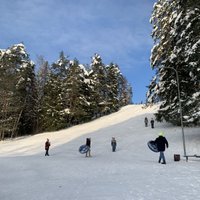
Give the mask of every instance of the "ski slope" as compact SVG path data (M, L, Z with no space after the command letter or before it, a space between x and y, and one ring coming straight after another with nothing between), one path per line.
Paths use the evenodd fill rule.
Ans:
M191 157L187 163L183 156L183 150L181 128L165 123L159 123L155 122L155 128L148 127L144 127L144 117L146 116L150 119L156 111L157 107L155 106L149 108L143 109L141 105L129 105L117 112L88 123L69 128L61 131L44 133L33 136L29 136L0 142L0 200L153 200L190 200L197 199L199 195L200 177L200 159ZM162 130L169 143L169 147L165 152L167 164L163 165L158 163L158 154L149 150L147 146L148 141L156 138ZM186 150L188 155L200 154L200 128L185 128ZM87 158L78 152L79 146L85 143L85 137L91 137L92 143L92 158ZM44 145L46 138L50 139L51 145L49 158L44 156ZM117 141L117 151L112 153L110 142L113 135ZM173 154L181 154L181 161L174 163Z

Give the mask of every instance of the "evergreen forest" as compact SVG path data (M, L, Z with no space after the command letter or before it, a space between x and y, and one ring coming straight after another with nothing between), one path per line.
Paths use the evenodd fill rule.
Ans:
M80 64L77 59L71 60L61 52L57 61L51 64L42 56L38 56L37 61L37 65L30 59L29 55L26 51L24 44L20 43L5 49L0 49L0 93L1 97L0 102L0 140L38 133L45 131L54 131L90 121L102 116L118 111L121 107L131 103L132 95L132 88L121 72L119 65L112 63L108 64L104 64L100 55L96 54L91 58L91 63L87 65Z

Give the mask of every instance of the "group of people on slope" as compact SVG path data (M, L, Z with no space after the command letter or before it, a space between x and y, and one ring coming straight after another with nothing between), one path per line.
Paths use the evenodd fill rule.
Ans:
M167 140L164 136L163 132L160 132L158 137L155 140L155 142L157 145L158 150L160 153L158 162L164 164L166 164L166 161L164 153L166 146L168 149L169 145ZM90 147L86 154L86 157L91 157L91 138L86 138L86 146ZM51 144L48 138L47 139L45 143L45 156L49 156L49 149L51 145ZM111 142L112 152L116 152L117 142L115 138L115 137L112 137ZM148 119L146 116L144 120L145 124L145 127L149 126L148 125ZM151 122L151 127L154 128L154 122L153 117L150 122Z
M86 138L86 145L89 149L86 153L86 157L91 157L91 138ZM45 143L45 156L49 156L49 149L51 145L49 140L48 137ZM115 152L116 150L117 145L117 141L116 141L115 137L112 137L111 142L112 152Z

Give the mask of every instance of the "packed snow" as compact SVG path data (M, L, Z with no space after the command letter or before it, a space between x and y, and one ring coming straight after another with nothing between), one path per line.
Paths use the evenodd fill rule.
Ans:
M181 127L175 127L167 123L161 123L155 122L155 128L147 127L144 126L144 120L145 116L150 120L158 108L155 106L145 108L140 105L129 105L115 113L98 119L91 122L55 132L44 133L33 136L29 136L0 142L0 200L90 200L177 200L190 200L197 199L199 195L200 177L200 158L195 158L191 157L187 163L183 155L183 149ZM159 154L151 151L147 146L148 141L156 138L162 130L169 143L169 147L165 152L167 164L163 165L158 163L158 158ZM199 128L185 128L186 151L188 155L200 154L200 133ZM86 157L78 152L79 146L85 143L86 137L91 137L92 143L91 151L92 157ZM48 137L51 143L50 156L44 156L44 143ZM117 151L112 153L110 143L113 136L117 141ZM181 160L174 162L174 154L181 154Z

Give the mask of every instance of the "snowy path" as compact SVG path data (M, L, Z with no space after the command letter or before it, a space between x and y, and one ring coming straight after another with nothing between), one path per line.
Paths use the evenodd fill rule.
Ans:
M182 156L181 162L174 162L173 157L174 153L183 154L181 131L180 127L174 127L165 123L155 123L155 130L148 127L144 127L144 117L146 116L150 119L155 111L155 107L144 109L139 106L131 105L124 108L118 112L86 124L81 125L57 132L46 133L11 141L0 142L0 200L80 200L154 200L191 200L195 199L199 196L200 178L200 159L191 159L187 163ZM146 144L148 140L155 138L162 129L170 145L166 152L167 165L157 164L158 154L152 152L148 149ZM200 133L199 128L185 128L187 153L190 154L200 154ZM91 137L92 141L92 158L86 158L77 151L78 147L85 142L87 136ZM48 136L52 144L49 157L44 157L44 142ZM116 153L111 152L110 141L112 136L116 137L118 144Z

